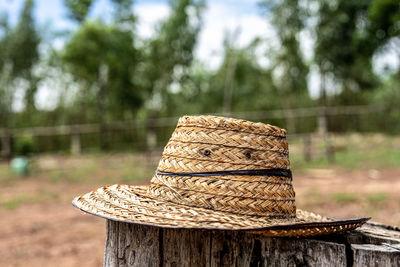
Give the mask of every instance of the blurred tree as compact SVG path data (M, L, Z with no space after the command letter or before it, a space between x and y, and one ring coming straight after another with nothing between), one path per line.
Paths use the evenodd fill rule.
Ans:
M380 116L374 122L377 127L379 127L379 130L394 134L394 133L399 134L400 132L400 124L398 123L400 120L400 111L399 107L400 99L400 71L386 78L380 88L374 92L372 99L374 102L386 106L385 114L379 114Z
M10 88L11 72L11 66L12 65L8 64L1 69L0 78L0 127L9 127L9 123L11 112L13 97L13 92Z
M0 63L1 61L0 70L1 70L0 75L0 126L6 126L8 125L7 121L8 115L11 111L11 107L12 97L11 91L9 87L9 83L11 74L11 64L6 61L7 54L5 52L7 48L9 40L9 35L10 27L8 23L8 18L6 13L1 14L0 33Z
M133 78L135 78L134 73L137 62L137 51L134 46L134 37L131 31L120 30L116 25L106 25L99 21L84 23L65 47L62 58L65 63L68 71L75 76L85 90L89 90L88 94L95 95L97 106L97 113L100 123L104 125L106 116L113 112L119 114L119 119L122 119L125 111L129 111L132 114L139 108L142 102L142 98L140 92L135 88Z
M296 0L276 0L272 1L262 1L261 4L269 14L272 14L271 22L275 28L280 44L280 48L273 56L273 66L275 77L275 83L282 100L282 105L286 112L291 113L291 109L302 105L300 99L308 99L308 92L307 79L309 68L303 59L303 55L300 49L299 40L299 36L304 27L304 21L307 16L307 10L302 6L300 1ZM296 132L296 121L290 116L293 114L288 114L287 129L291 132Z
M370 1L351 1L338 0L334 1L319 1L318 22L316 29L315 61L320 71L322 79L321 88L321 98L326 99L326 89L327 75L333 75L336 84L339 88L338 92L343 100L342 104L355 103L355 94L361 90L370 89L376 87L376 78L372 70L372 59L371 42L365 42L361 45L360 40L365 38L364 36L368 34L367 29L366 13Z
M385 47L391 37L398 36L400 19L400 3L396 0L376 0L354 1L339 0L331 1L314 1L319 7L316 15L318 21L315 28L315 37L316 41L314 54L315 62L319 69L321 76L321 90L320 99L323 106L328 100L326 94L326 83L332 83L335 89L333 99L336 105L351 105L368 103L372 98L366 98L364 92L380 87L380 77L374 73L372 64L374 55ZM360 129L359 120L346 120L346 122L339 122L335 124L349 124L343 128Z
M175 92L171 92L169 97L170 105L174 107L174 109L170 115L175 116L180 116L183 114L199 114L220 112L220 110L222 95L219 91L214 90L215 86L212 84L212 80L214 73L207 68L200 62L194 61L189 70L187 70L190 77L179 84L179 89Z
M364 35L362 41L366 41L374 43L370 47L372 46L371 53L373 53L388 41L392 38L398 38L400 34L400 2L397 0L373 0L369 6L367 11L368 25L368 35ZM364 48L360 44L360 49Z
M169 91L172 84L178 85L186 79L188 79L188 71L193 59L193 52L201 25L201 12L204 6L204 1L188 0L171 0L171 14L167 20L162 23L154 38L149 41L144 47L145 57L140 69L140 86L149 94L151 99L148 103L148 107L152 113L164 113L165 115L174 113L173 101L170 100L171 95Z
M212 86L216 88L214 90L219 91L220 97L217 99L222 99L222 92L226 96L225 89L230 85L232 92L230 93L231 101L231 110L236 111L261 110L279 108L280 104L280 100L277 95L278 91L274 84L272 74L272 69L260 66L259 57L256 52L263 43L261 39L256 38L248 45L242 48L235 48L232 42L226 39L224 43L225 52L222 64L212 79ZM225 109L224 112L231 111Z
M7 99L12 98L14 88L13 83L19 78L25 80L28 84L25 94L25 102L28 113L31 113L34 108L34 98L37 88L39 77L34 76L33 69L39 58L38 47L40 43L40 38L35 25L33 14L34 0L26 0L23 7L19 20L16 26L12 28L3 19L3 34L0 40L0 72L3 73L3 88L0 88L3 92L1 93L9 96ZM11 106L12 100L6 104Z
M256 110L277 109L281 106L280 99L273 81L271 69L260 66L257 51L260 51L260 47L263 43L259 38L255 39L247 46L240 48L234 47L228 35L224 43L224 55L222 63L216 71L210 71L205 66L198 62L190 69L190 79L185 80L180 86L180 90L170 96L175 108L173 115L188 114L196 114L223 113L227 115L231 112L243 112ZM223 105L227 83L231 86L231 108L228 113L224 109ZM234 67L232 67L232 58L234 54ZM190 103L190 105L185 104L183 103ZM226 79L230 79L228 83Z
M39 58L38 47L40 42L40 38L35 26L33 15L34 0L26 0L18 22L15 28L9 30L7 34L5 35L4 40L5 45L1 53L0 66L4 67L6 63L12 64L12 75L16 77L28 77L31 73L32 68Z
M223 107L223 114L230 116L232 110L232 106L233 88L235 84L235 77L238 58L238 52L235 46L235 42L236 42L240 33L240 28L236 28L234 32L225 36L224 45L225 50L224 61L220 70L224 70L225 82L224 86Z
M83 22L78 30L65 47L62 55L62 59L66 66L66 70L72 74L81 85L88 96L92 96L97 106L97 112L98 120L104 129L107 115L115 115L118 119L122 119L126 116L132 116L141 105L143 100L140 92L134 83L136 67L139 59L139 53L134 44L135 37L133 29L134 23L134 17L131 10L132 1L114 1L116 10L114 20L109 26L99 20L90 22ZM102 135L101 140L102 149L107 147L106 138Z
M121 24L125 27L130 28L128 29L133 29L136 19L134 15L131 10L131 8L133 4L133 0L112 0L113 5L114 4L115 8L114 17L115 23L120 24Z
M89 12L92 5L94 1L92 0L64 0L64 3L67 8L69 12L69 17L73 20L79 23L82 23L85 19Z
M375 53L384 46L391 37L398 36L400 29L400 3L396 0L379 0L349 1L341 0L329 1L326 0L322 1L318 1L319 8L318 13L318 22L316 28L316 36L315 61L319 68L323 78L328 75L332 74L339 89L340 98L341 104L355 104L357 100L357 93L361 91L370 89L377 88L378 79L373 72L372 65L372 59Z

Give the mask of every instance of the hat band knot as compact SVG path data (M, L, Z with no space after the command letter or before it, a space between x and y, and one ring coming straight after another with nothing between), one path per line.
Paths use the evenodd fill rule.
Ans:
M205 172L168 172L157 170L151 182L148 192L155 197L178 204L182 204L193 207L198 207L244 215L252 215L279 218L296 217L295 195L291 181L292 179L291 171L286 169L256 169L254 170L232 170Z

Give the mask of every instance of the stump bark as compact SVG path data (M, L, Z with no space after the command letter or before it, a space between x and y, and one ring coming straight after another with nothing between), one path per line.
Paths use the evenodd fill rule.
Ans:
M357 230L338 235L309 238L274 238L242 232L175 229L167 229L112 221L108 219L104 261L104 266L400 266L400 232L398 228L375 223L369 223Z

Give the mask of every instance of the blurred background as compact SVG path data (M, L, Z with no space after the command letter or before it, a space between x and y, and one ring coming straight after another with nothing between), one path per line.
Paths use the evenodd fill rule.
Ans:
M337 217L371 216L373 220L393 225L400 225L400 2L396 0L250 0L170 0L0 0L0 214L2 225L0 232L0 266L98 266L102 264L105 229L105 220L80 213L69 204L72 198L102 185L115 183L146 184L150 179L166 143L180 115L214 114L270 123L288 129L297 207Z

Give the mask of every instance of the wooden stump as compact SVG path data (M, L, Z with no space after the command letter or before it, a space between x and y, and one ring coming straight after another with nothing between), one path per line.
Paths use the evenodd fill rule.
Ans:
M272 238L243 232L225 231L189 230L181 229L177 230L117 222L107 220L107 233L104 262L104 266L400 266L400 231L396 228L378 224L370 223L358 230L339 235L311 238Z

